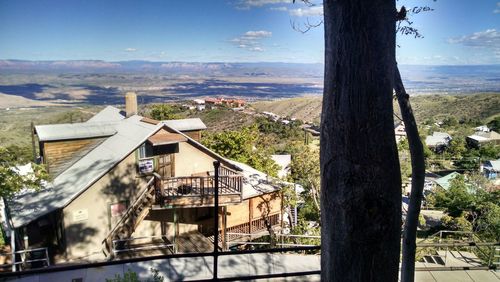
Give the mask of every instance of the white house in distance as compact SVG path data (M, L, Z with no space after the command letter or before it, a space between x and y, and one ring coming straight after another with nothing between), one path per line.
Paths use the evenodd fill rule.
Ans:
M469 145L473 147L479 147L486 144L491 144L496 145L500 144L500 134L494 131L476 131L473 135L467 136L466 140Z
M488 179L496 182L500 182L499 176L500 170L500 159L496 159L498 160L490 160L485 162L481 167L483 175Z
M448 133L444 132L435 132L431 135L426 137L425 144L426 142L426 146L438 153L443 151L449 144L452 139L452 138Z
M401 122L395 124L395 129L394 127L395 132L396 142L399 143L400 141L405 139L406 137L405 125L404 122L401 121Z
M282 179L286 178L289 174L290 172L291 156L292 155L287 154L285 155L271 155L272 160L281 168L278 172L278 177Z

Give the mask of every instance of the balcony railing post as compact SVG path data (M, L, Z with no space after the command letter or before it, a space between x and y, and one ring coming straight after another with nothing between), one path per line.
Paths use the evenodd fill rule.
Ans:
M219 196L219 190L218 192L219 184L219 174L220 162L218 161L214 161L213 166L214 164L214 169L215 173L214 178L214 247L213 254L214 258L213 273L213 280L217 282L218 274L217 276L218 270L218 248L219 222L218 218L219 202L218 204Z

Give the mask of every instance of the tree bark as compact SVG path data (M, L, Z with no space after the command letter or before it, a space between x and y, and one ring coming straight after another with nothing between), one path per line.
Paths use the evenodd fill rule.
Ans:
M408 140L411 158L412 174L410 200L403 235L402 257L401 278L401 282L414 282L416 243L416 235L423 191L425 179L425 163L423 147L418 131L418 129L409 100L409 96L406 92L402 81L398 67L396 65L395 74L395 88L396 95L405 127L405 129Z
M321 275L323 281L398 281L401 221L401 179L394 133L392 99L395 64L395 19L396 13L395 0L324 0L325 62L324 92L322 113L320 166L321 170L321 218L322 228Z

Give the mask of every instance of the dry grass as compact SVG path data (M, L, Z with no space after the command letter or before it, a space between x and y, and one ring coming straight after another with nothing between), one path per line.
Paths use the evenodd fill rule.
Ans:
M469 119L475 119L487 121L500 114L500 94L493 94L477 93L479 94L455 95L421 95L412 97L411 101L417 121L422 122L430 118L441 119L448 116L454 116L459 120L464 118ZM313 96L309 97L304 97L271 101L267 101L257 102L252 105L257 111L269 111L280 115L293 117L307 121L313 121L318 122L320 118L322 98L319 96ZM399 113L399 108L395 101L394 106L396 113Z

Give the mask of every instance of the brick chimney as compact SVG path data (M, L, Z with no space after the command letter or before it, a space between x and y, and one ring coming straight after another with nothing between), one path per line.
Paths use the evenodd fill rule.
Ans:
M126 117L129 117L138 113L137 98L137 96L135 92L127 92L125 96L125 107Z

